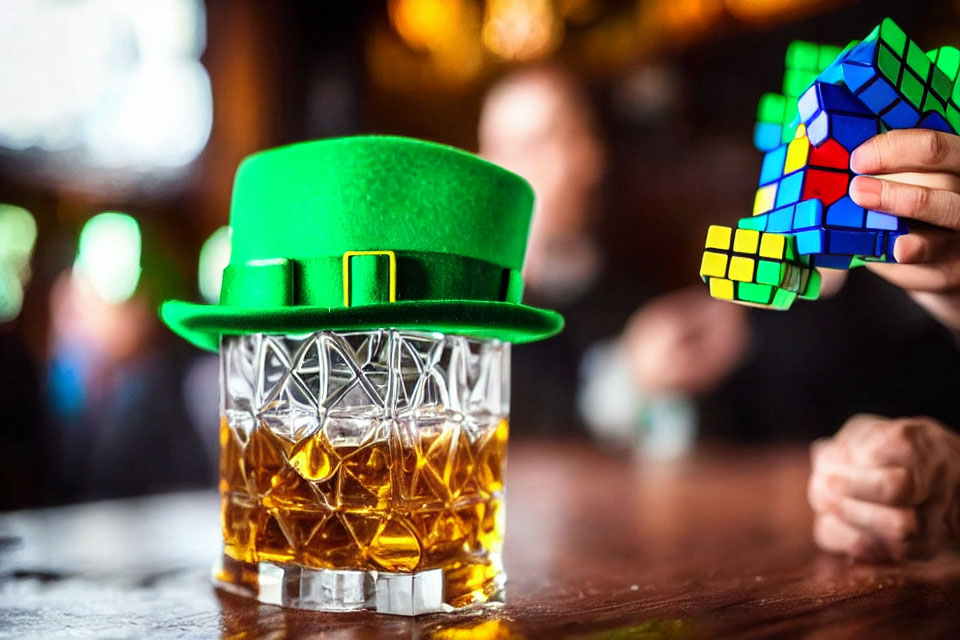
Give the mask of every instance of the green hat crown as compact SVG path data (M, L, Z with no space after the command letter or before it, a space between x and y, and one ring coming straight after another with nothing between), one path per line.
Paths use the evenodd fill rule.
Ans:
M201 347L216 350L219 335L257 332L296 333L326 329L337 330L391 328L448 332L522 342L548 337L563 328L557 313L521 305L521 274L534 192L522 178L468 153L442 145L398 137L367 136L302 143L254 154L243 161L236 175L231 215L231 260L224 272L219 306L167 301L160 315L175 332Z

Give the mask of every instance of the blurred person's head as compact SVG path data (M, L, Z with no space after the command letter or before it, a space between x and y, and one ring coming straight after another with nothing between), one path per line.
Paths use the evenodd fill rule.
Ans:
M492 88L484 101L479 126L480 155L520 175L530 182L536 193L536 203L524 271L525 280L530 289L549 296L561 297L576 293L593 281L599 263L590 236L595 193L604 169L604 152L592 110L582 88L570 74L556 67L537 67L519 71L507 76Z

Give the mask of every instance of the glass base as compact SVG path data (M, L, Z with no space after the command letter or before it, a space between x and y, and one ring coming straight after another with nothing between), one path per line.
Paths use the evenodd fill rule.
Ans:
M387 614L413 616L430 613L451 611L504 603L506 575L501 571L488 586L488 592L484 593L465 606L455 607L444 601L444 570L439 568L410 573L392 573L376 571L315 569L261 562L254 564L237 561L224 554L214 567L212 578L216 587L235 594L255 598L260 602L292 608L326 611L346 611L369 610Z

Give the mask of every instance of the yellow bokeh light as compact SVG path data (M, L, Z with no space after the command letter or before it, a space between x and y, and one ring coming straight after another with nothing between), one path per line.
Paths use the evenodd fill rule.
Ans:
M486 63L480 39L481 6L474 0L388 0L388 13L393 34L388 34L385 29L373 28L367 39L367 58L369 72L379 86L403 92L428 90L440 87L446 90L468 90L480 76Z
M506 60L526 61L543 57L551 53L558 47L563 36L563 24L549 0L488 0L482 30L482 40L485 47L495 55Z
M725 0L726 7L730 14L740 19L747 20L759 20L778 17L795 13L800 13L817 5L823 4L823 0Z
M388 4L388 14L393 27L407 45L415 49L432 51L441 47L452 38L456 37L463 12L463 0L390 0Z
M721 4L716 0L672 0L660 3L664 23L671 31L679 33L690 32L696 32L712 23L719 15L721 11Z
M600 13L601 9L600 3L595 0L559 0L559 10L562 16L568 21L575 24L586 24L596 19Z

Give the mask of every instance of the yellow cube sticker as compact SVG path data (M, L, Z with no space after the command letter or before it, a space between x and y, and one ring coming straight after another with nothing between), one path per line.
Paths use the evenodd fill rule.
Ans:
M727 255L708 251L705 251L703 257L700 272L701 277L717 277L722 278L726 276L727 260Z
M720 278L712 278L710 281L710 294L715 298L727 300L734 300L734 285L732 281Z
M760 236L760 232L756 230L746 229L737 229L734 239L733 250L738 253L756 254L757 253Z
M786 175L802 168L807 164L810 146L808 138L805 135L794 139L788 146L783 174Z
M730 265L728 277L732 280L744 282L752 282L754 277L754 270L755 260L748 258L737 256L733 256L730 261Z
M732 228L719 225L711 225L708 229L706 243L706 248L729 250L731 242Z
M753 210L753 215L758 215L772 210L776 199L777 183L775 183L757 189Z
M759 253L761 257L779 260L783 258L785 252L786 238L783 234L765 233L762 237L760 243Z

